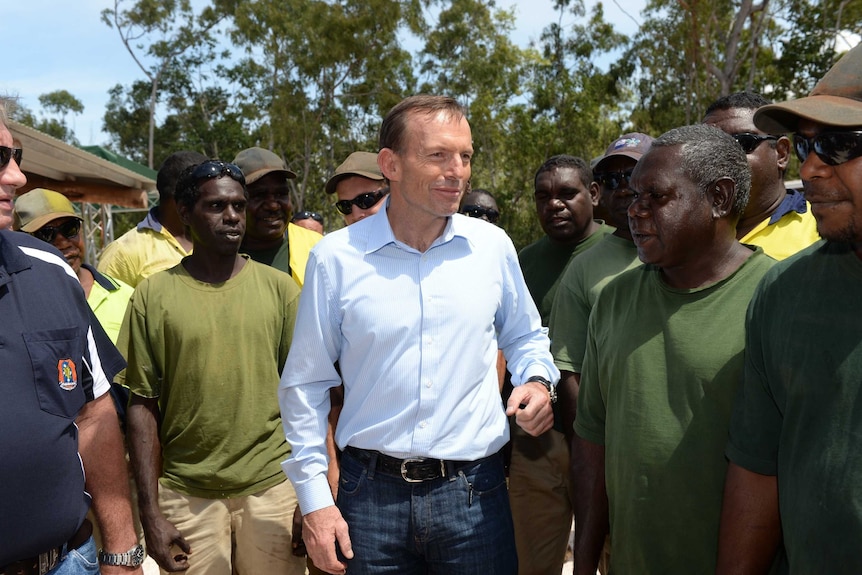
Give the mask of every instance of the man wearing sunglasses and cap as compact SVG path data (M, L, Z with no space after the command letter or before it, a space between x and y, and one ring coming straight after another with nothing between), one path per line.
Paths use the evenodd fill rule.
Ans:
M780 260L790 256L819 240L815 220L801 192L786 189L783 178L790 159L791 143L787 136L769 134L757 128L752 120L756 110L770 102L758 94L751 92L739 92L718 99L709 106L702 123L719 128L734 137L746 153L752 173L750 200L737 225L737 238L741 243L761 246L770 257Z
M818 83L809 96L758 108L753 123L767 134L791 133L806 196L823 240L775 266L758 287L748 313L745 365L741 391L735 403L727 450L730 463L726 479L719 548L718 573L766 573L782 538L790 573L861 573L862 563L859 545L862 537L862 404L859 400L862 389L862 217L862 43L845 54Z
M134 530L121 432L109 392L110 380L125 364L92 315L76 277L57 250L25 234L11 231L15 191L27 182L20 168L23 155L6 126L5 103L0 99L0 282L0 338L0 381L3 387L3 400L0 404L0 460L4 461L0 507L0 573L63 575L79 575L100 573L91 522L85 517L91 505L103 534L104 553L100 555L103 575L140 574L144 554Z
M336 169L332 177L326 182L325 189L327 194L335 194L337 198L335 205L336 209L343 215L345 223L349 225L376 213L384 204L383 200L389 192L385 179L378 166L376 153L359 151L351 153Z
M602 288L619 274L641 263L629 229L627 210L634 196L628 186L633 169L651 145L652 137L642 133L626 133L612 141L593 169L594 178L601 187L599 202L615 231L602 237L597 244L574 260L563 272L554 300L549 321L549 334L552 343L551 350L557 366L561 371L559 419L555 427L565 435L567 449L572 439L578 389L587 339L587 322L591 310ZM573 509L573 497L569 480L568 458L566 456L565 483L569 490L566 494L565 508L570 519ZM607 572L607 561L605 557L600 564L602 573Z
M287 168L285 162L273 152L259 147L253 147L239 152L233 162L244 174L248 191L247 218L246 232L240 250L256 261L273 267L291 275L299 286L303 286L305 269L310 249L322 238L321 234L289 222L292 209L288 179L296 179L296 174Z
M77 214L72 204L64 195L51 190L36 188L18 197L15 203L14 229L25 232L52 245L60 251L79 279L89 304L100 323L113 342L116 342L129 299L134 289L126 284L101 273L83 261L86 251L81 217Z

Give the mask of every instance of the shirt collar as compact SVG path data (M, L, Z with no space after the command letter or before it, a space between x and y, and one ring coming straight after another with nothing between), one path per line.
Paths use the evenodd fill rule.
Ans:
M31 262L29 257L13 242L8 240L6 235L16 233L24 233L20 232L3 231L0 235L0 265L10 274L18 272L31 267Z
M162 225L159 221L157 216L158 210L158 206L155 206L149 210L146 217L142 221L138 223L137 227L138 231L142 231L146 229L151 229L159 233L162 231Z
M374 252L389 244L405 245L396 239L388 218L388 209L391 196L387 196L384 206L375 214L366 218L368 228L368 239L366 245L366 254ZM457 237L464 237L469 243L469 238L464 232L464 218L449 216L442 234L432 243L431 248L448 242Z
M93 276L95 281L107 291L112 292L118 290L119 286L114 284L109 278L97 271L97 269L87 263L83 263L81 266L90 271Z
M786 195L776 210L771 216L769 222L770 225L777 223L783 216L791 212L795 212L802 214L807 212L808 207L803 194L796 190L792 189L788 189Z

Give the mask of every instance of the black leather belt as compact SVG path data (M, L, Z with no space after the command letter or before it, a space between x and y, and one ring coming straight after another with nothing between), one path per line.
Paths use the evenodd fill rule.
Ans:
M43 575L56 567L62 558L63 546L51 549L37 556L15 562L0 568L0 575ZM86 518L76 532L65 545L67 551L77 549L87 542L92 534L92 523Z
M387 475L401 478L408 482L422 482L456 475L458 469L476 463L471 461L453 461L418 457L402 459L395 458L376 451L368 450L347 446L345 451L361 462L367 464L375 460L374 468L376 472Z

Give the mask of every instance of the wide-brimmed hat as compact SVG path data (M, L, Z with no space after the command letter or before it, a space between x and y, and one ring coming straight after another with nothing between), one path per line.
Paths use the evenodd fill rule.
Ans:
M30 233L35 232L53 220L63 217L73 217L82 220L67 197L55 191L42 188L34 188L15 199L13 229Z
M337 167L332 177L326 182L325 189L326 193L335 193L338 182L343 179L350 176L355 175L378 181L383 181L384 177L377 163L377 153L358 151L350 154L344 162Z
M757 110L753 119L757 128L767 133L776 134L795 132L800 119L804 119L831 126L848 127L862 127L862 44L859 44L844 55L822 78L807 97L764 106Z
M284 161L276 154L263 148L257 147L252 147L239 152L232 163L239 167L242 171L247 185L250 185L265 175L275 172L283 173L286 179L291 179L296 178L296 174L287 168Z
M604 161L615 156L623 156L631 158L637 161L646 153L652 144L653 138L647 134L639 133L627 133L620 136L609 145L604 155L596 161L592 168L599 171Z

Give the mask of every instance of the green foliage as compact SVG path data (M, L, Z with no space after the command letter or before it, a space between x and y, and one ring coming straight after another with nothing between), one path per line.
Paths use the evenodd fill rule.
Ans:
M556 19L547 23L539 40L527 48L514 45L515 12L499 9L494 0L202 0L114 0L113 8L103 11L103 21L114 28L145 76L139 82L112 88L104 124L117 151L138 161L156 165L173 150L190 149L229 160L241 149L257 144L277 152L299 176L291 185L294 208L320 211L329 230L341 223L322 187L336 166L353 150L374 150L381 117L402 98L420 91L454 96L468 108L476 152L471 185L491 190L501 208L501 222L519 248L541 236L532 199L534 172L547 157L564 152L590 160L601 154L607 144L626 130L657 135L675 126L699 121L707 105L722 94L750 88L776 100L806 93L837 58L834 49L836 32L862 30L862 2L851 0L648 0L637 34L624 37L606 17L601 1L587 10L583 0L555 0ZM59 93L42 106L58 116L77 112ZM525 1L517 8L531 10Z

